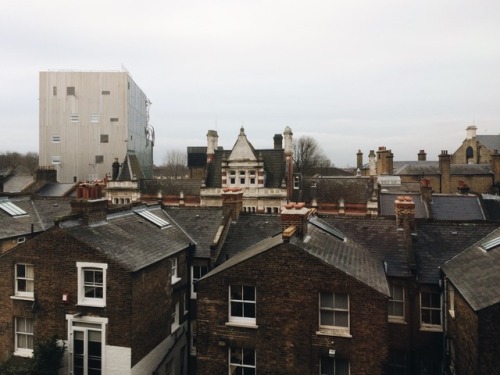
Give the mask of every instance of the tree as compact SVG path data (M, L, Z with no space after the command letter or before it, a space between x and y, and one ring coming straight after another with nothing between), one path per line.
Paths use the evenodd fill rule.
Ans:
M172 149L174 150L169 150L166 154L162 165L158 168L156 172L162 176L172 178L182 178L188 175L187 160L187 153L177 149Z
M294 172L301 173L304 175L312 174L315 169L331 167L332 164L325 154L315 138L308 136L303 136L293 141L293 150Z
M14 168L19 166L23 166L27 168L31 172L35 172L38 166L38 162L39 158L37 153L33 152L29 152L25 154L21 154L17 152L4 152L0 154L0 169L10 168Z

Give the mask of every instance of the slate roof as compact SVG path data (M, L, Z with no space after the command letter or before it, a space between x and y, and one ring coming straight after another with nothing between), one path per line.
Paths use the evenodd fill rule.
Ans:
M324 202L337 203L341 198L344 199L345 203L358 204L366 204L372 196L374 188L373 183L369 177L347 177L339 176L337 177L327 177L315 178L311 177L305 178L303 185L303 199L307 202L311 201L314 193L311 189L312 184L316 182L316 198L318 202Z
M208 207L204 208L188 207L165 207L164 209L167 214L195 240L196 246L194 257L206 258L210 258L210 246L213 242L219 228L223 223L223 211L221 207Z
M487 219L483 211L479 197L475 195L440 195L432 194L432 217L436 220L468 221L481 220Z
M417 265L419 282L424 283L437 284L439 281L439 269L444 263L496 229L497 225L493 223L482 223L480 222L472 223L432 222L418 222L415 233L416 235L413 245Z
M476 141L480 142L481 144L485 146L492 151L495 150L500 150L500 135L476 135Z
M229 259L230 259L243 250L257 243L263 239L271 237L281 233L282 227L280 215L258 215L241 213L237 221L231 223L225 242L222 248L216 264L221 264Z
M144 179L145 177L140 165L139 161L136 155L132 153L128 153L125 158L120 170L119 175L117 181L128 181Z
M487 241L500 237L500 228L496 230L445 263L442 267L443 271L464 298L475 311L500 303L500 245L488 250L483 249L482 244Z
M395 175L440 175L439 165L439 161L394 161L393 166ZM450 164L450 175L488 175L492 174L491 167L489 164Z
M195 195L199 197L202 180L196 179L144 179L139 181L140 189L141 193L148 195L157 195L159 190L165 195L178 195L182 192L186 195Z
M75 189L77 185L73 183L45 183L36 193L37 196L48 197L54 197L75 196L76 194L76 189Z
M124 211L108 215L107 221L98 224L86 225L73 221L62 221L59 225L75 238L93 248L98 250L108 257L114 260L127 270L134 272L155 263L184 249L194 242L164 211L157 206L146 208L145 209L171 224L167 228L162 229L135 213L141 208L134 208L134 211Z
M379 208L381 216L394 217L395 215L395 200L400 196L410 196L415 204L415 218L428 218L429 216L423 201L422 201L420 193L398 192L382 192L379 196Z
M343 241L332 235L326 230L322 228L329 225L319 219L317 220L323 223L321 228L315 225L308 223L308 233L306 237L302 238L296 235L290 239L290 244L294 245L329 265L354 278L385 295L389 295L389 291L384 269L383 262L372 253L362 246L350 240ZM273 237L269 237L255 244L236 254L207 274L205 277L209 277L266 251L272 250L276 246L283 244L281 233Z
M31 226L33 223L33 232L39 232L44 231L53 226L55 217L69 214L71 211L69 200L63 199L32 199L27 196L7 199L0 198L0 202L12 202L18 207L25 211L28 215L17 217L13 217L0 208L0 239L10 238L25 235L31 233Z
M412 275L407 261L407 254L404 239L404 234L402 230L398 230L394 218L371 218L342 216L324 216L323 220L344 233L349 239L358 243L368 249L382 260L387 263L387 275L394 277L408 277Z

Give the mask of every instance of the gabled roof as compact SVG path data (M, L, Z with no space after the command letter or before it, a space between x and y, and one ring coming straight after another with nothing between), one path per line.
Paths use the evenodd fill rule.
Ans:
M134 153L128 153L126 156L121 168L118 178L118 181L128 181L144 179L145 177L140 165L139 161L137 157Z
M500 303L500 246L495 246L486 250L484 244L493 240L496 244L500 239L500 229L497 229L448 261L441 267L443 271L464 298L475 311Z
M157 262L187 248L193 241L159 206L141 208L147 211L170 224L163 229L151 221L130 210L108 215L107 221L90 226L73 221L62 221L59 225L75 238L100 252L118 263L128 270L134 272Z
M240 133L236 142L232 149L231 153L230 153L228 158L228 162L237 161L257 161L257 156L255 150L245 135L243 126L240 130Z
M440 175L439 165L439 161L401 161L397 162L394 162L394 175L418 175L422 176L429 175ZM458 176L461 175L488 175L492 174L491 167L489 164L450 164L450 174Z
M69 214L71 210L69 200L63 199L32 199L27 196L8 199L4 199L0 198L0 202L10 202L28 214L15 217L0 209L0 239L23 236L31 233L44 231L53 226L55 217Z
M303 238L299 236L293 236L290 240L290 244L299 248L320 260L326 264L356 279L366 285L386 295L389 295L389 291L383 263L381 259L376 256L364 247L349 239L343 240L331 233L338 232L335 228L329 228L329 224L319 219L314 219L322 225L318 225L308 224L308 228L307 235ZM207 274L205 277L209 277L231 267L262 253L271 250L284 242L281 233L277 235L263 240L235 254L223 263Z
M496 150L500 150L500 135L477 135L476 137L476 141L487 147L490 151Z
M205 258L210 258L210 247L214 241L218 230L223 223L223 209L220 207L206 207L202 208L196 207L164 207L165 212L196 241L196 248L194 257Z

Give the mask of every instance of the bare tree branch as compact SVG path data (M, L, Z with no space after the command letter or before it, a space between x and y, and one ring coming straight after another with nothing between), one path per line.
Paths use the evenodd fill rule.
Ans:
M331 166L331 163L319 145L316 139L310 136L303 136L293 141L293 151L294 171L307 175L313 172L314 169L321 168L326 168Z

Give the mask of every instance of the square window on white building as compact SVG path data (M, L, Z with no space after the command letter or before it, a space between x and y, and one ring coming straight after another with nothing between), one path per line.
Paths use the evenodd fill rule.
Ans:
M52 138L52 143L60 143L61 139L60 135L53 135Z
M70 122L75 123L79 122L79 115L77 114L73 114L71 115L70 116Z
M54 165L61 164L61 157L59 156L52 156L52 164Z

